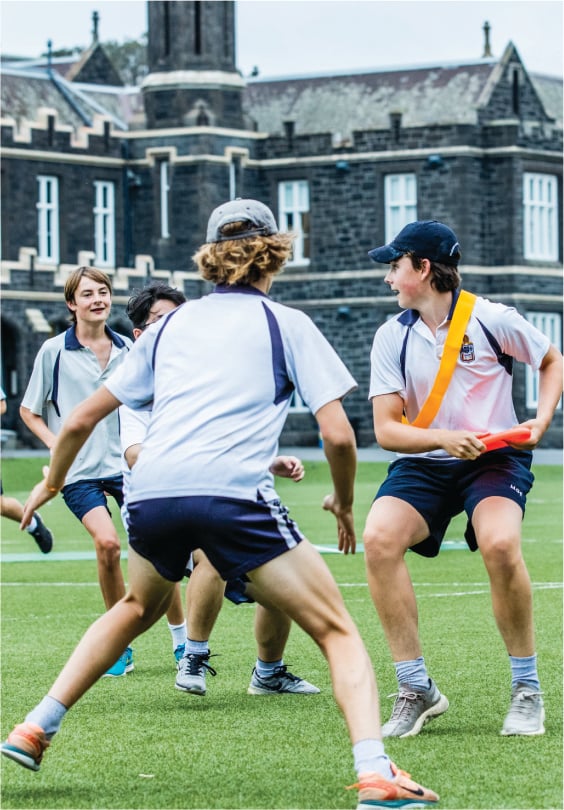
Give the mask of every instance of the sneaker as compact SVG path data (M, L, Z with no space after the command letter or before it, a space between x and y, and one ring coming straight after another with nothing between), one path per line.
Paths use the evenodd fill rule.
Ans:
M115 664L106 671L102 677L119 677L124 676L128 670L127 668L129 659L128 649L130 652L131 648L127 648L118 659ZM132 659L130 666L133 667Z
M518 683L512 690L511 704L500 735L508 736L516 735L525 736L543 735L545 731L544 725L545 713L541 692L533 689L523 684Z
M52 550L53 544L53 534L44 524L39 514L35 512L34 515L37 524L35 529L31 532L29 532L36 542L42 553L47 554Z
M178 645L174 650L173 654L174 654L175 661L178 669L178 665L185 652L185 643Z
M406 684L400 685L398 694L389 697L396 697L390 720L382 726L382 737L407 737L417 735L428 721L442 714L448 709L449 703L448 699L440 693L435 683L430 679L430 687L426 690L415 690Z
M126 657L125 662L125 673L131 673L134 669L133 652L132 648L128 646L125 652Z
M393 780L383 778L379 773L360 774L359 782L346 789L359 789L357 810L371 810L375 808L424 808L437 802L439 798L437 794L411 780L410 774L398 769L392 762L391 764L393 775Z
M185 653L178 663L178 672L175 684L175 688L193 694L202 695L206 695L206 672L213 676L217 674L215 670L207 663L210 657L210 652L205 654Z
M259 676L254 667L253 671L251 681L247 690L247 694L258 695L287 693L306 694L316 694L320 692L319 688L289 672L286 665L276 667L273 675L266 677Z
M0 749L2 754L31 770L38 772L43 755L50 743L46 738L44 730L32 722L24 722L13 729L6 741L1 744Z

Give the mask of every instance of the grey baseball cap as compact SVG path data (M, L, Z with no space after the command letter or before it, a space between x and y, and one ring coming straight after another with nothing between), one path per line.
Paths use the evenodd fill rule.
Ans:
M222 204L213 210L209 218L207 230L206 243L213 243L259 235L270 235L278 233L277 223L270 209L260 201L238 198ZM233 235L223 235L222 230L226 224L240 221L248 222L248 229Z

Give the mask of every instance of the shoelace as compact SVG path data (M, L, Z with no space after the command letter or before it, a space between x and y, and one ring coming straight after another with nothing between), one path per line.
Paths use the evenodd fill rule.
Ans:
M410 712L414 710L418 699L422 698L422 695L415 692L400 691L402 692L394 693L387 696L390 698L395 697L396 699L390 720L396 720L405 712Z
M533 699L542 695L542 691L519 691L514 697L512 703L511 710L523 715L527 715Z
M216 670L207 663L211 655L200 655L193 653L189 653L182 658L180 664L180 668L182 671L191 675L201 675L204 668L213 676L217 674Z
M276 667L272 675L270 676L262 676L262 680L268 680L269 678L280 677L285 677L289 680L295 682L299 681L301 679L288 671L288 665L281 665Z

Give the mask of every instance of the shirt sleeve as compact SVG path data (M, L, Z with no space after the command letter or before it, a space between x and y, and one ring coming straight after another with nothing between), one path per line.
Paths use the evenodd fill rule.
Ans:
M289 376L296 387L301 398L313 414L329 402L342 399L349 393L357 388L357 383L335 350L309 317L302 312L296 311L295 316L299 322L291 325L284 336L284 343Z
M537 371L550 347L550 339L533 325L514 308L499 304L489 302L490 310L484 321L486 326L492 330L503 352L516 360L527 364Z
M375 334L370 355L370 376L369 399L379 395L394 393L399 393L405 402L406 396L406 384L401 370L400 355L402 336L405 336L405 327L401 327L396 321L389 321L382 325Z
M40 348L34 362L32 372L21 405L29 410L36 415L42 416L44 406L51 399L52 391L54 359L50 341L46 341Z

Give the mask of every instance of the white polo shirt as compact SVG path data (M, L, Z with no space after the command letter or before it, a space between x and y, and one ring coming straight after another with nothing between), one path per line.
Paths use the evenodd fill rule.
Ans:
M480 432L495 432L508 429L518 423L512 397L511 358L529 365L537 371L549 348L550 341L513 308L478 297L466 330L464 350L459 354L454 372L437 414L429 428L464 429ZM405 310L382 325L376 332L371 353L371 376L369 398L384 394L398 393L404 400L408 421L415 419L432 387L438 370L450 321L446 319L438 328L435 337L415 310ZM444 450L418 455L447 457Z
M139 459L132 470L129 503L152 498L194 495L215 495L256 501L259 496L269 501L276 496L269 467L277 453L279 436L284 424L294 386L313 413L329 402L342 398L357 385L332 347L309 318L300 311L283 306L251 286L221 287L203 298L187 302L149 328L137 340L126 361L104 385L120 401L134 409L153 407L150 422Z
M66 418L74 408L99 388L111 375L122 362L133 343L129 338L114 332L106 325L106 331L112 342L110 360L103 371L93 350L79 343L73 325L67 331L47 340L41 347L35 359L32 373L21 404L35 414L43 417L53 433L58 434ZM121 474L121 460L118 413L114 412L99 423L79 452L66 477L65 485L88 479L97 479Z

